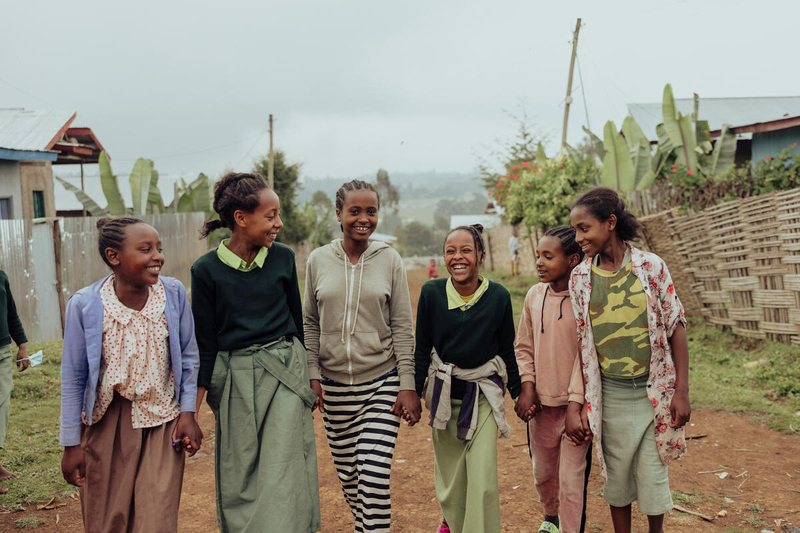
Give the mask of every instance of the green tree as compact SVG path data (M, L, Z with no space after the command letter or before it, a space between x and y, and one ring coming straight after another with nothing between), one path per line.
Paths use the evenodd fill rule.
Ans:
M398 240L398 247L402 255L409 255L413 256L424 255L433 255L438 253L439 245L434 231L429 227L418 221L412 221L407 224L398 227L396 231Z
M494 146L488 147L488 154L478 157L478 164L479 177L486 188L493 188L504 175L493 170L499 162L506 170L524 162L532 163L537 161L537 156L541 143L546 140L546 136L536 133L536 126L531 120L523 103L518 115L504 110L507 116L514 122L516 131L513 137L505 139L496 139Z
M283 151L279 150L274 152L274 189L280 200L281 219L284 225L278 236L279 241L290 244L302 242L308 238L310 229L306 218L297 205L295 199L300 186L299 181L300 163L288 164ZM268 174L269 158L265 155L253 166L253 172L259 173L266 178Z
M383 169L379 169L376 176L376 181L375 188L380 196L381 204L381 212L379 224L380 231L390 234L394 233L396 229L400 224L401 220L398 215L400 196L400 192L391 182L388 172Z
M333 238L335 228L334 205L331 199L323 191L319 190L314 193L311 201L306 203L304 207L304 213L310 229L308 241L317 246L321 246L330 242Z

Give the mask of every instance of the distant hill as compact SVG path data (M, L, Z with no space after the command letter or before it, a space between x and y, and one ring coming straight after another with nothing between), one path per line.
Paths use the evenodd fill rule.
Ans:
M401 202L419 199L446 198L479 192L484 190L478 178L478 172L470 173L444 172L430 171L426 172L400 173L390 174L392 184L400 190ZM303 177L302 182L302 188L298 192L297 200L300 205L310 200L315 191L321 190L327 194L332 200L336 192L345 180L341 178L325 178ZM354 178L374 183L375 175L361 175Z

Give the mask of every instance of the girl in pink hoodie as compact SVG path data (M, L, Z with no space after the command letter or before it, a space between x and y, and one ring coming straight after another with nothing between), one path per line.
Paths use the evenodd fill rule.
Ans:
M571 271L583 258L583 252L576 242L574 229L566 226L550 229L538 243L536 265L540 282L532 287L526 296L515 344L515 351L522 382L522 391L515 408L518 416L528 423L530 447L536 488L544 508L544 521L538 531L549 533L576 533L583 530L585 519L585 487L590 465L591 434L584 408L584 387L579 353L576 322L569 298L568 284Z

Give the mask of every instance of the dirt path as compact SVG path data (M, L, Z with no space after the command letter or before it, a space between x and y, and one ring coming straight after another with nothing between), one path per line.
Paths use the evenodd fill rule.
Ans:
M784 524L800 524L800 493L788 490L800 491L800 438L776 433L761 425L750 423L745 416L700 410L693 414L694 425L688 428L688 436L706 436L689 442L689 454L670 467L671 487L689 494L685 508L713 517L723 509L728 515L709 523L674 510L668 515L665 530L671 533L720 532L737 527L745 531L780 530L774 520L785 520ZM414 428L402 426L396 450L392 476L393 496L393 532L432 533L441 519L433 485L433 453L428 426L420 425ZM504 533L528 532L537 529L541 519L541 508L534 488L523 423L511 416L512 437L498 441L501 504ZM180 533L216 532L213 475L213 417L206 406L201 413L201 426L207 435L202 454L187 464L180 515ZM353 522L335 475L320 416L315 416L322 510L323 533L351 532ZM38 516L47 522L36 530L45 533L82 531L79 502L71 499L66 506L52 511L37 511L33 505L24 513L0 515L0 532L15 532L15 521L26 516ZM595 463L589 484L587 532L613 531L607 507L601 497L602 479ZM419 291L421 276L410 276L412 302ZM640 516L634 520L634 531L646 532L646 521ZM732 474L722 480L717 476L723 471ZM509 398L506 411L513 413L512 403Z

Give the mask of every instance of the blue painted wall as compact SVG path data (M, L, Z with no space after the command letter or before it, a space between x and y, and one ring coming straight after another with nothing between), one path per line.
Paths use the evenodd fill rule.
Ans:
M796 143L795 151L800 152L800 126L780 130L762 133L754 133L752 141L752 160L754 164L768 156L773 157L785 148L790 147Z

